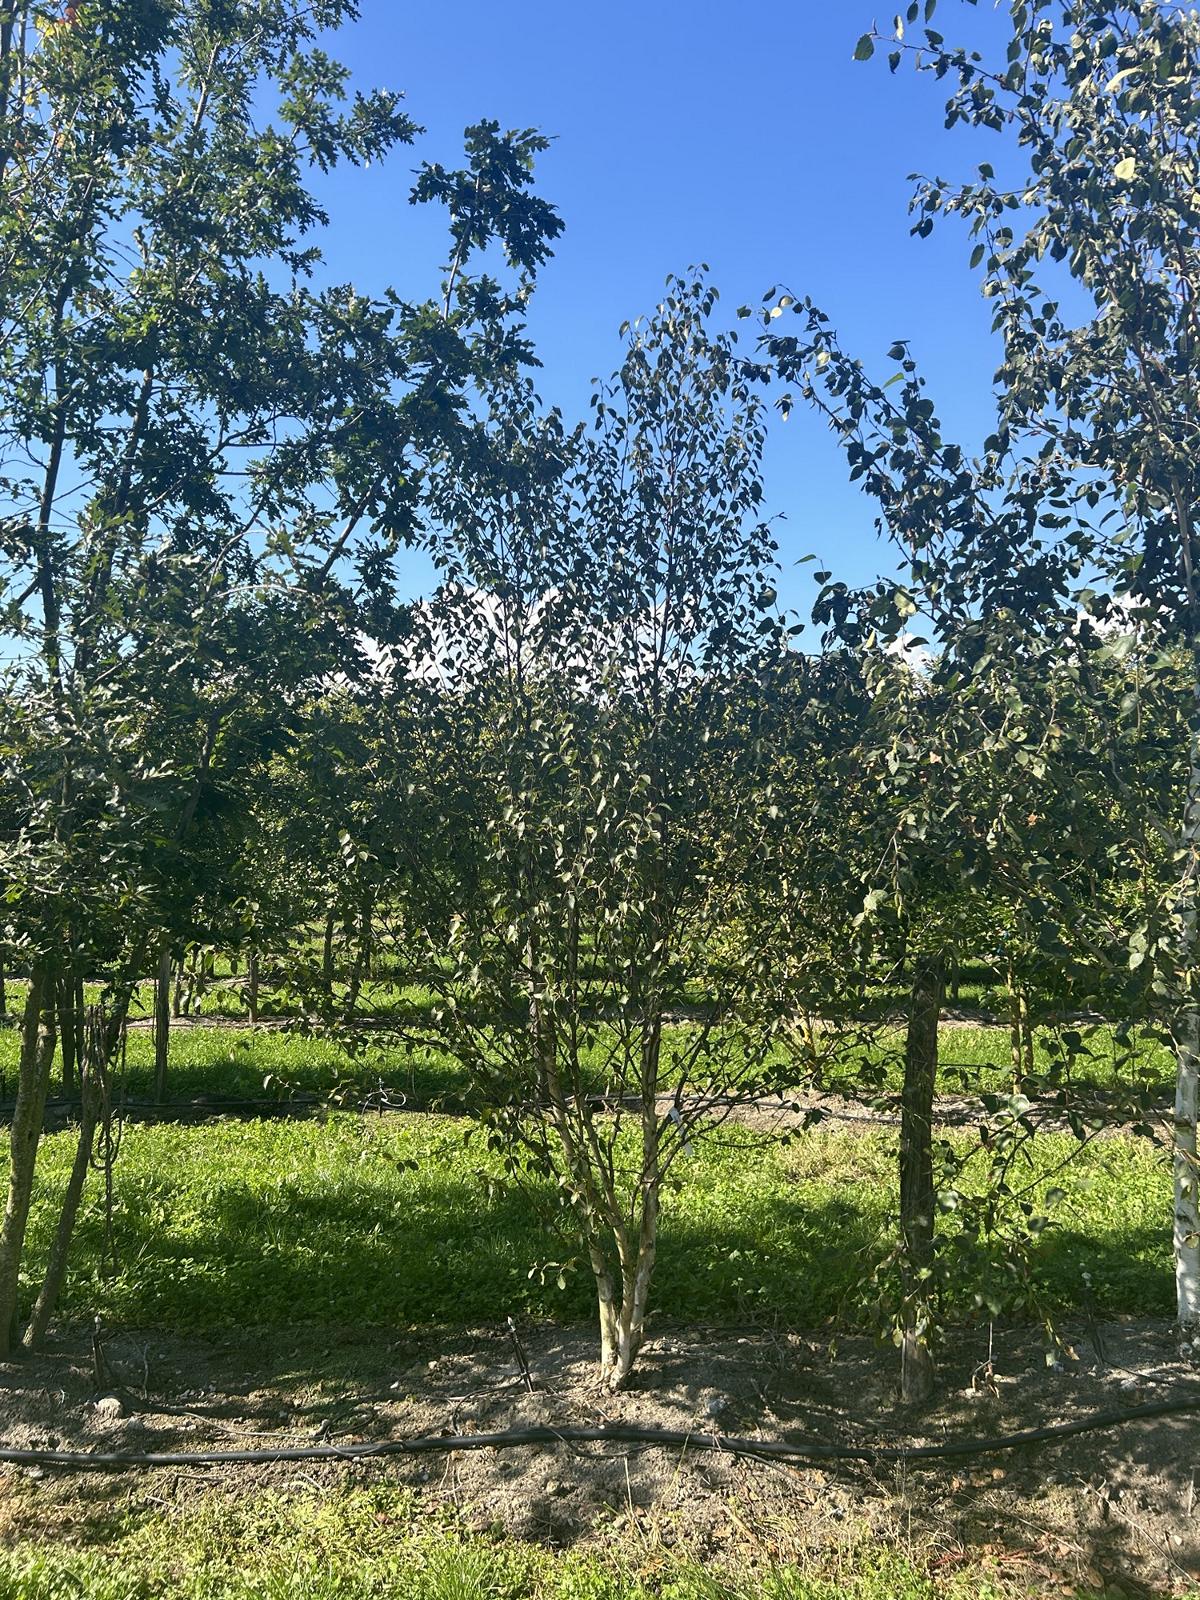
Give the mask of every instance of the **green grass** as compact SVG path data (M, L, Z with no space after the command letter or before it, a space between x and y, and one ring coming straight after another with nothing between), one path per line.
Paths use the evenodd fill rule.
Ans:
M429 1049L368 1041L362 1051L353 1055L335 1041L274 1029L175 1027L170 1038L168 1098L185 1101L202 1096L254 1099L264 1096L264 1081L275 1080L267 1093L285 1095L288 1089L325 1095L339 1085L356 1086L360 1096L381 1082L419 1104L467 1092L466 1074L447 1054ZM1101 1025L1083 1031L1082 1044L1071 1067L1070 1081L1075 1087L1161 1094L1174 1080L1174 1062L1169 1048L1149 1035L1140 1036L1132 1053L1118 1045L1112 1027ZM943 1093L1006 1092L1011 1086L1008 1034L996 1026L943 1026L940 1039L940 1088ZM903 1035L892 1029L881 1033L866 1051L855 1051L838 1073L853 1081L861 1059L879 1073L885 1090L898 1090L902 1075ZM128 1036L126 1092L132 1100L150 1098L153 1088L153 1042L148 1029L132 1029ZM0 1098L12 1096L20 1047L15 1029L0 1030ZM1037 1071L1051 1080L1056 1059L1051 1035L1042 1033L1036 1042ZM778 1052L781 1081L788 1082L789 1051ZM681 1039L687 1029L670 1030Z
M66 1317L181 1330L309 1324L416 1326L491 1324L511 1313L536 1319L583 1320L592 1314L587 1272L568 1272L564 1290L538 1267L574 1258L578 1244L555 1233L525 1193L485 1187L480 1174L499 1178L499 1162L450 1118L368 1120L338 1113L325 1121L128 1126L115 1171L113 1232L117 1269L105 1264L101 1185L94 1179L85 1203L63 1310ZM888 1244L895 1189L894 1138L814 1130L786 1148L760 1146L736 1129L726 1129L719 1146L702 1145L679 1169L682 1187L666 1197L654 1301L659 1313L694 1323L776 1318L791 1326L810 1327L843 1310ZM1078 1151L1068 1135L1039 1138L1030 1199L1053 1218L1034 1250L1034 1282L1047 1307L1077 1307L1085 1285L1098 1311L1167 1314L1171 1306L1169 1170L1161 1154L1143 1143L1111 1139ZM46 1140L31 1228L29 1271L40 1266L73 1149L68 1132ZM950 1311L973 1316L975 1284L965 1277ZM1051 1205L1045 1198L1050 1184L1064 1192Z
M1075 1088L1159 1092L1175 1082L1175 1061L1170 1047L1148 1031L1141 1032L1128 1044L1121 1044L1111 1024L1093 1024L1077 1028L1080 1040L1065 1071L1061 1044L1052 1030L1038 1029L1035 1036L1035 1074L1049 1090L1065 1082ZM1013 1082L1008 1030L1003 1027L971 1024L943 1024L939 1034L939 1091L945 1093L1009 1092ZM884 1068L886 1085L895 1091L902 1081L904 1037L900 1030L882 1031L866 1054L868 1059Z
M391 1017L401 1015L408 1017L425 1014L434 1001L430 989L389 978L363 981L359 990L359 1014ZM189 1015L216 1020L248 1020L245 967L236 975L229 974L229 961L223 961L214 977L207 980L200 992L192 998ZM262 1019L297 1017L300 1008L285 992L265 982L260 985L259 1010ZM153 1015L154 983L146 979L135 986L130 1007L131 1019L147 1019ZM28 990L27 980L18 978L7 982L7 1018L16 1021ZM105 991L100 983L84 984L84 1005L99 1003ZM334 983L335 999L344 1000L347 986L343 978Z
M465 1079L451 1058L419 1047L412 1051L367 1043L363 1051L352 1054L337 1041L283 1031L208 1027L177 1027L171 1034L169 1050L168 1100L189 1101L202 1096L239 1099L286 1098L289 1091L326 1095L345 1085L364 1095L381 1081L423 1104L440 1095L463 1090ZM133 1029L128 1034L126 1072L118 1081L131 1101L152 1098L154 1082L154 1044L149 1030ZM0 1031L0 1078L6 1098L12 1098L20 1046L15 1030Z
M981 1554L948 1571L921 1553L862 1542L798 1564L774 1563L760 1549L724 1565L648 1548L641 1553L585 1550L557 1553L502 1536L468 1532L450 1519L421 1518L414 1497L404 1490L379 1486L323 1496L260 1495L242 1500L215 1493L183 1512L126 1515L106 1531L93 1532L84 1548L49 1551L26 1542L0 1554L0 1600L190 1600L1011 1600L1046 1592L1033 1565L995 1564ZM1091 1590L1072 1588L1057 1577L1053 1592L1090 1600Z

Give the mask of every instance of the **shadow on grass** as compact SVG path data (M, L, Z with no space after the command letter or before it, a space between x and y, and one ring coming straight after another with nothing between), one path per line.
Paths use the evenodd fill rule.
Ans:
M593 1316L592 1284L576 1238L559 1233L535 1196L513 1189L489 1193L474 1175L446 1171L444 1166L401 1178L373 1174L372 1166L260 1178L210 1173L199 1192L176 1193L173 1184L144 1169L118 1175L113 1232L116 1270L106 1269L104 1209L95 1195L81 1221L64 1312L68 1318L101 1314L120 1323L185 1330L312 1323L396 1327L492 1325L508 1316L575 1322ZM853 1309L857 1292L889 1244L888 1196L870 1183L775 1185L764 1180L761 1188L705 1183L675 1199L664 1215L652 1301L659 1314L697 1323L777 1322L792 1328L812 1328ZM1034 1271L1041 1293L1053 1308L1150 1315L1170 1313L1172 1288L1165 1234L1148 1226L1115 1226L1104 1234L1051 1228L1035 1252ZM50 1207L36 1214L34 1257L45 1249ZM972 1312L965 1302L947 1312Z
M441 1175L430 1183L386 1186L363 1175L315 1189L310 1182L284 1178L260 1186L235 1179L210 1181L202 1194L177 1203L168 1187L140 1173L118 1175L113 1235L117 1269L106 1271L104 1211L96 1196L81 1220L64 1312L70 1318L94 1315L130 1325L185 1329L329 1323L399 1327L503 1322L506 1315L565 1321L589 1320L593 1313L592 1284L577 1239L559 1234L531 1196L514 1190L488 1196L478 1180ZM880 1243L880 1217L839 1196L807 1203L772 1192L741 1206L676 1209L664 1220L653 1301L662 1314L689 1320L728 1321L776 1318L808 1327L832 1315ZM50 1207L35 1216L34 1255L45 1249ZM566 1263L565 1288L557 1287L559 1266Z

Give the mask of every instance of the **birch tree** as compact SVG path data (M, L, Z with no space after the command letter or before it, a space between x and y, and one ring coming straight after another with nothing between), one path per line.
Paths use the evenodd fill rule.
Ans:
M787 864L787 821L773 797L774 748L754 733L754 708L781 656L782 635L774 611L774 543L761 506L762 403L743 379L731 335L713 330L716 293L700 278L672 282L655 315L628 328L623 363L612 381L596 385L592 430L570 430L526 389L496 395L487 448L473 472L449 471L443 501L445 588L416 613L380 717L392 749L393 790L408 797L407 886L396 918L406 966L438 994L433 1036L468 1069L475 1106L515 1180L537 1180L561 1201L564 1233L596 1284L602 1382L615 1389L627 1382L645 1335L664 1194L707 1129L774 1079L773 1046L786 1019L771 952L729 930L799 914Z

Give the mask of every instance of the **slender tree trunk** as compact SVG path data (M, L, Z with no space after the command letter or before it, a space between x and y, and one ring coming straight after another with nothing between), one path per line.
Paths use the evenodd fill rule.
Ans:
M92 1158L100 1104L100 1084L97 1064L90 1061L85 1049L81 1072L81 1106L77 1145L72 1167L50 1250L44 1279L23 1337L26 1350L37 1351L43 1347L50 1320L56 1308L66 1274L70 1246ZM102 1035L96 1030L97 1043Z
M1197 1197L1200 1172L1198 1161L1197 1128L1200 1094L1200 1015L1193 1008L1176 1037L1178 1065L1175 1106L1173 1160L1175 1196L1174 1240L1177 1292L1177 1315L1181 1332L1191 1341L1200 1345L1200 1208Z
M329 911L325 922L322 961L322 982L327 997L332 997L334 977L334 936L336 924L335 912Z
M10 1167L6 1208L0 1231L0 1360L7 1359L15 1339L19 1278L32 1195L37 1153L43 1126L46 1100L55 1045L55 978L47 964L34 963L22 1023L20 1063L16 1103L10 1130Z
M614 1277L602 1248L594 1243L589 1246L589 1255L597 1291L601 1353L600 1367L602 1381L608 1383L618 1364L620 1340L620 1306Z
M1024 1037L1020 993L1013 964L1009 963L1006 968L1006 987L1009 1017L1010 1060L1013 1092L1018 1090L1024 1067Z
M1024 1075L1031 1078L1035 1075L1035 1067L1036 1061L1029 995L1029 991L1023 986L1020 992Z
M256 948L249 954L247 992L248 1017L251 1025L256 1025L259 1019L260 956Z
M0 1017L7 1016L7 1001L6 980L4 967L2 961L0 961Z
M944 991L944 968L940 957L921 954L914 959L905 1055L900 1148L900 1215L904 1256L905 1298L901 1336L901 1399L907 1403L926 1404L933 1394L935 1374L929 1343L930 1320L929 1289L934 1257L935 1200L932 1159L932 1122L938 1060L938 1026Z
M1200 967L1200 827L1200 660L1196 664L1196 705L1191 736L1188 792L1182 843L1186 859L1180 906L1181 931L1180 946L1181 1008L1174 1027L1177 1063L1173 1150L1174 1194L1174 1249L1177 1291L1177 1318L1181 1333L1195 1346L1200 1346L1200 1164L1198 1160L1197 1124L1200 1107L1200 996L1197 992Z
M75 1013L76 985L72 975L58 980L58 1000L59 1030L62 1068L61 1075L62 1092L65 1098L70 1099L75 1091L75 1079L78 1062L78 1049L79 1035Z
M369 975L373 911L373 900L369 898L364 901L360 911L355 941L355 953L351 970L350 981L345 1003L345 1011L348 1016L353 1014L357 1006L364 978Z
M160 948L159 962L154 992L155 1099L160 1104L166 1100L167 1087L169 1044L171 1016L170 994L172 965L169 943L164 940Z
M602 1379L611 1390L618 1391L627 1383L644 1342L646 1314L656 1257L659 1198L657 1180L644 1183L642 1214L636 1240L630 1239L631 1248L622 1252L621 1301L608 1350L602 1349Z

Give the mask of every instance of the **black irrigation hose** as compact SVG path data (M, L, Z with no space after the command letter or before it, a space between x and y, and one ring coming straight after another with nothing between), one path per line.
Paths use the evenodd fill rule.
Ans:
M1076 1421L994 1437L915 1446L844 1446L732 1437L630 1424L598 1426L536 1426L489 1434L422 1436L351 1445L296 1446L271 1449L158 1453L95 1453L72 1451L0 1448L0 1463L57 1467L72 1470L120 1471L132 1468L180 1468L317 1461L353 1461L400 1455L433 1454L565 1443L616 1443L711 1451L744 1457L787 1462L846 1460L869 1462L905 1462L977 1456L1047 1443L1140 1420L1200 1411L1200 1394L1131 1408L1098 1413Z

